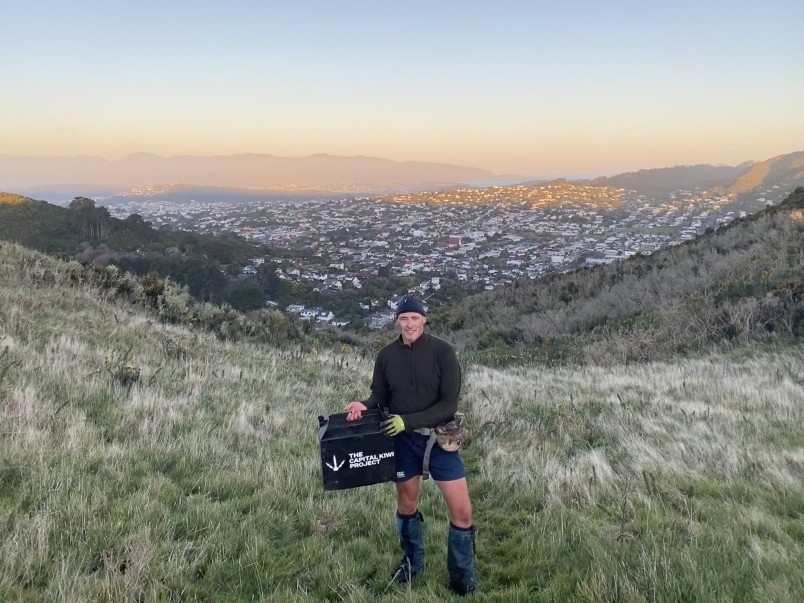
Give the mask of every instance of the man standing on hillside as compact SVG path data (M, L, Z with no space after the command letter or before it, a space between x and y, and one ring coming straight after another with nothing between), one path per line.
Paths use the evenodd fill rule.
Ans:
M423 517L418 508L421 475L429 471L442 492L449 511L448 562L450 588L463 595L478 590L474 567L474 531L470 498L462 460L458 451L445 451L435 440L434 428L452 420L457 410L461 381L460 369L455 352L448 343L424 332L426 309L416 296L409 294L400 299L396 311L396 322L401 334L398 338L381 349L375 361L370 396L366 401L353 401L346 406L347 420L360 420L363 411L373 407L388 408L392 414L382 424L385 434L394 437L397 505L396 521L403 557L393 576L394 581L406 583L424 567Z

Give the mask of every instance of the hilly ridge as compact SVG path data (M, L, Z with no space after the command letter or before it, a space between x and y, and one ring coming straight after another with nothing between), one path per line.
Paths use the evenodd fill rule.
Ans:
M706 190L720 186L739 177L749 169L748 164L742 164L738 166L721 166L703 165L681 166L653 169L645 169L634 172L624 173L609 177L603 177L588 181L589 185L606 186L635 190L640 193L652 196L665 196L681 188L693 189L698 188Z
M761 186L769 184L782 187L789 188L800 186L804 180L804 151L775 157L753 165L736 179L726 190L730 193L738 195L748 193Z
M66 210L50 203L34 200L21 195L0 192L0 239L16 242L28 247L50 253L58 253L66 250L75 253L80 249L81 236L66 218Z

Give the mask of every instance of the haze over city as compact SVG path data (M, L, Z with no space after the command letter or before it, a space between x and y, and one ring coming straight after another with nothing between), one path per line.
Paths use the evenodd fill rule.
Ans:
M4 13L0 74L4 83L0 116L0 154L35 156L92 155L114 160L136 152L198 156L262 153L296 158L321 153L474 166L499 174L589 176L683 164L735 164L800 150L803 142L804 42L798 30L804 19L804 3L791 0L662 3L626 2L409 2L398 4L367 2L147 2L123 5L92 1L55 3L33 0Z

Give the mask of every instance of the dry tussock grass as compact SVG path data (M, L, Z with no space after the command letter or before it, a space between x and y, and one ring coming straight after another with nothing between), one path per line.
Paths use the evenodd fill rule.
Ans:
M468 379L476 442L484 458L482 466L489 478L538 491L544 487L553 503L567 502L564 492L585 493L586 504L593 502L615 484L614 476L624 479L629 474L640 480L642 472L658 472L672 476L734 478L748 475L771 488L799 488L804 480L804 466L801 462L804 409L804 367L801 353L793 350L776 355L740 360L721 357L670 364L658 363L613 367L586 367L574 369L521 368L503 371L475 366ZM788 437L779 439L780 432L788 433Z

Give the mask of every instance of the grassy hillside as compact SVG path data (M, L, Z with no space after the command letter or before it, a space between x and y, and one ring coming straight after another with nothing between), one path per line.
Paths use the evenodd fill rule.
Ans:
M705 351L714 347L755 342L801 342L804 337L804 188L799 188L784 202L679 246L604 266L551 276L537 281L519 281L506 288L472 296L433 317L434 327L450 336L461 348L486 362L503 362L525 358L549 362L612 363L665 359L673 355Z
M447 512L433 483L425 483L422 509L426 517L427 567L409 589L389 584L389 570L398 559L393 520L394 498L390 484L339 492L321 490L315 418L367 393L372 362L344 350L303 350L223 341L201 332L161 323L153 316L75 281L68 265L8 243L0 247L0 601L452 601L446 585ZM494 369L468 365L462 403L475 430L465 456L475 507L480 601L801 601L804 597L804 350L790 347L748 350L696 360L611 367Z

